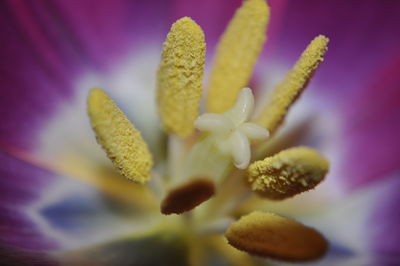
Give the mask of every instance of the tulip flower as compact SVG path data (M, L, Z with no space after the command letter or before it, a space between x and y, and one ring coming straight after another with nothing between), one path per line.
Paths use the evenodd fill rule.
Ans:
M132 1L44 1L10 0L0 2L1 80L0 170L1 174L0 265L287 265L394 265L400 263L399 198L400 153L397 145L400 128L398 101L400 82L400 35L396 32L399 22L400 4L394 1L280 1L276 0Z

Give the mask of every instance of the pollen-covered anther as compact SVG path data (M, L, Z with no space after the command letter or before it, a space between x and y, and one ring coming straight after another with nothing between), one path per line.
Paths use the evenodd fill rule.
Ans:
M266 257L289 261L306 261L320 258L326 251L328 247L328 243L319 232L311 228L305 226L295 220L282 217L271 213L255 212L242 217L231 225L228 229L225 235L230 245L240 250L245 251L251 254Z
M311 79L315 71L323 60L323 57L327 50L329 39L322 35L320 35L311 41L294 66L286 75L283 81L277 85L268 101L259 116L257 117L256 122L268 129L272 135L283 121L288 111L288 110L300 95Z
M322 157L314 150L306 147L297 147L282 151L274 156L252 163L248 169L248 180L253 191L264 197L276 200L280 200L288 198L311 189L318 185L324 178L328 171L329 167L328 161Z
M176 214L180 214L184 212L189 211L199 205L203 202L207 200L215 194L215 189L214 182L209 178L203 177L199 177L191 180L187 183L171 190L164 199L161 204L161 212L167 215L175 213Z
M218 43L217 50L211 73L209 87L207 102L207 111L215 113L221 113L225 111L233 105L238 94L242 88L248 86L248 82L252 74L254 66L265 41L266 37L266 30L269 19L269 8L265 0L248 0L243 2L242 6L238 9Z
M189 17L185 17L180 19L173 24L164 44L162 53L162 57L157 74L157 99L158 107L164 129L168 132L183 137L190 135L194 129L193 123L198 115L199 103L201 97L205 55L205 48L206 46L202 29Z
M140 133L127 118L114 102L106 93L99 89L92 89L88 98L88 111L92 127L96 134L96 138L98 142L103 148L115 167L124 176L136 182L143 183L150 178L150 171L153 163L151 155L146 144L142 138Z

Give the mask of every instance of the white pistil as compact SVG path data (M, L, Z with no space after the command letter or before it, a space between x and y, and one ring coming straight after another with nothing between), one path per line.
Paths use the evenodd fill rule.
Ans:
M236 126L240 126L243 123L247 121L252 118L254 107L254 98L252 92L250 88L243 88L239 94L234 105L224 113L225 116L229 118L234 122Z
M249 164L251 155L250 144L249 140L247 136L240 132L240 130L236 130L232 135L230 138L231 150L231 154L233 158L235 166L240 169L246 169Z
M264 140L269 137L269 132L261 126L255 123L251 123L247 122L241 125L239 129L240 131L251 139L256 140Z
M236 102L233 107L221 114L206 113L198 117L195 122L195 127L200 130L208 132L207 139L211 140L222 154L231 156L236 167L240 169L244 169L249 165L251 156L250 143L251 140L265 140L269 135L269 131L254 122L248 122L252 117L254 106L254 98L252 92L249 88L244 88L238 96Z
M233 127L234 129L234 125L231 120L218 114L210 113L206 113L198 117L195 121L195 127L200 130L203 131L219 133L225 134L229 132Z

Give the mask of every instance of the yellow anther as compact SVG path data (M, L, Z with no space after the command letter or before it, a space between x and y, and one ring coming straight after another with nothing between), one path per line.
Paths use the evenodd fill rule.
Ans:
M114 165L120 172L124 176L136 182L143 183L150 178L150 172L152 165L152 158L146 144L142 138L140 133L128 119L108 95L100 89L92 89L88 98L88 111L92 127L96 134L96 138L98 142L103 148Z
M312 40L292 69L292 70L288 72L285 78L274 90L270 99L259 116L256 121L269 130L272 135L279 126L282 123L287 112L290 107L300 95L300 94L307 85L319 65L323 60L323 56L327 50L327 46L329 39L322 35L320 35L313 40Z
M159 111L161 116L164 129L168 132L176 134L182 137L190 135L194 129L194 120L198 117L199 102L201 97L205 55L205 44L203 31L192 19L185 17L175 22L172 26L164 43L161 62L159 66L157 78L157 99Z
M221 113L225 111L233 105L238 94L242 88L247 87L250 78L252 74L254 66L266 38L266 29L269 19L269 8L264 0L246 0L243 4L236 12L219 42L211 73L207 103L207 111L214 113Z
M251 186L252 190L267 198L278 200L288 198L311 189L317 185L323 180L329 169L329 164L327 160L320 156L317 152L312 149L304 147L298 147L284 150L273 156L260 161L256 161L248 167L248 180Z
M313 229L305 226L295 220L282 217L271 213L255 212L242 217L230 226L225 235L230 244L240 250L256 255L291 261L304 261L316 259L320 257L326 252L328 245L324 238L320 233Z

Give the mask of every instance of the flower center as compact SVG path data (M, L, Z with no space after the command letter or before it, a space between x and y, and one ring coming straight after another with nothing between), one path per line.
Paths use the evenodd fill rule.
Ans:
M327 243L319 233L293 220L267 213L253 212L229 226L225 218L254 192L260 197L276 200L283 200L313 188L323 180L328 171L329 164L320 154L310 148L300 147L284 150L276 155L255 162L251 150L262 153L260 142L265 142L270 135L274 135L284 119L290 107L307 85L326 52L328 39L321 35L313 39L293 68L276 88L258 116L253 116L254 102L253 93L247 86L257 58L266 39L265 32L269 17L269 9L264 0L246 0L236 13L219 42L211 74L206 104L208 112L199 116L206 47L202 30L191 18L184 17L173 24L164 44L157 76L157 101L163 129L168 135L168 155L165 161L153 163L151 155L140 134L113 101L100 89L91 90L88 100L89 116L98 141L102 146L118 171L129 179L142 184L150 179L152 175L158 178L161 213L166 215L187 213L182 217L192 217L187 225L191 232L201 232L197 226L227 229L226 237L231 245L250 254L289 260L306 260L318 258L326 251Z
M234 106L222 114L206 113L197 118L195 122L195 126L198 130L209 132L209 135L205 138L213 142L217 147L219 152L223 154L229 155L233 158L235 166L240 169L244 169L248 167L251 155L250 146L250 140L265 140L269 135L268 130L253 122L248 122L252 116L254 104L253 94L249 88L244 88L240 93Z

